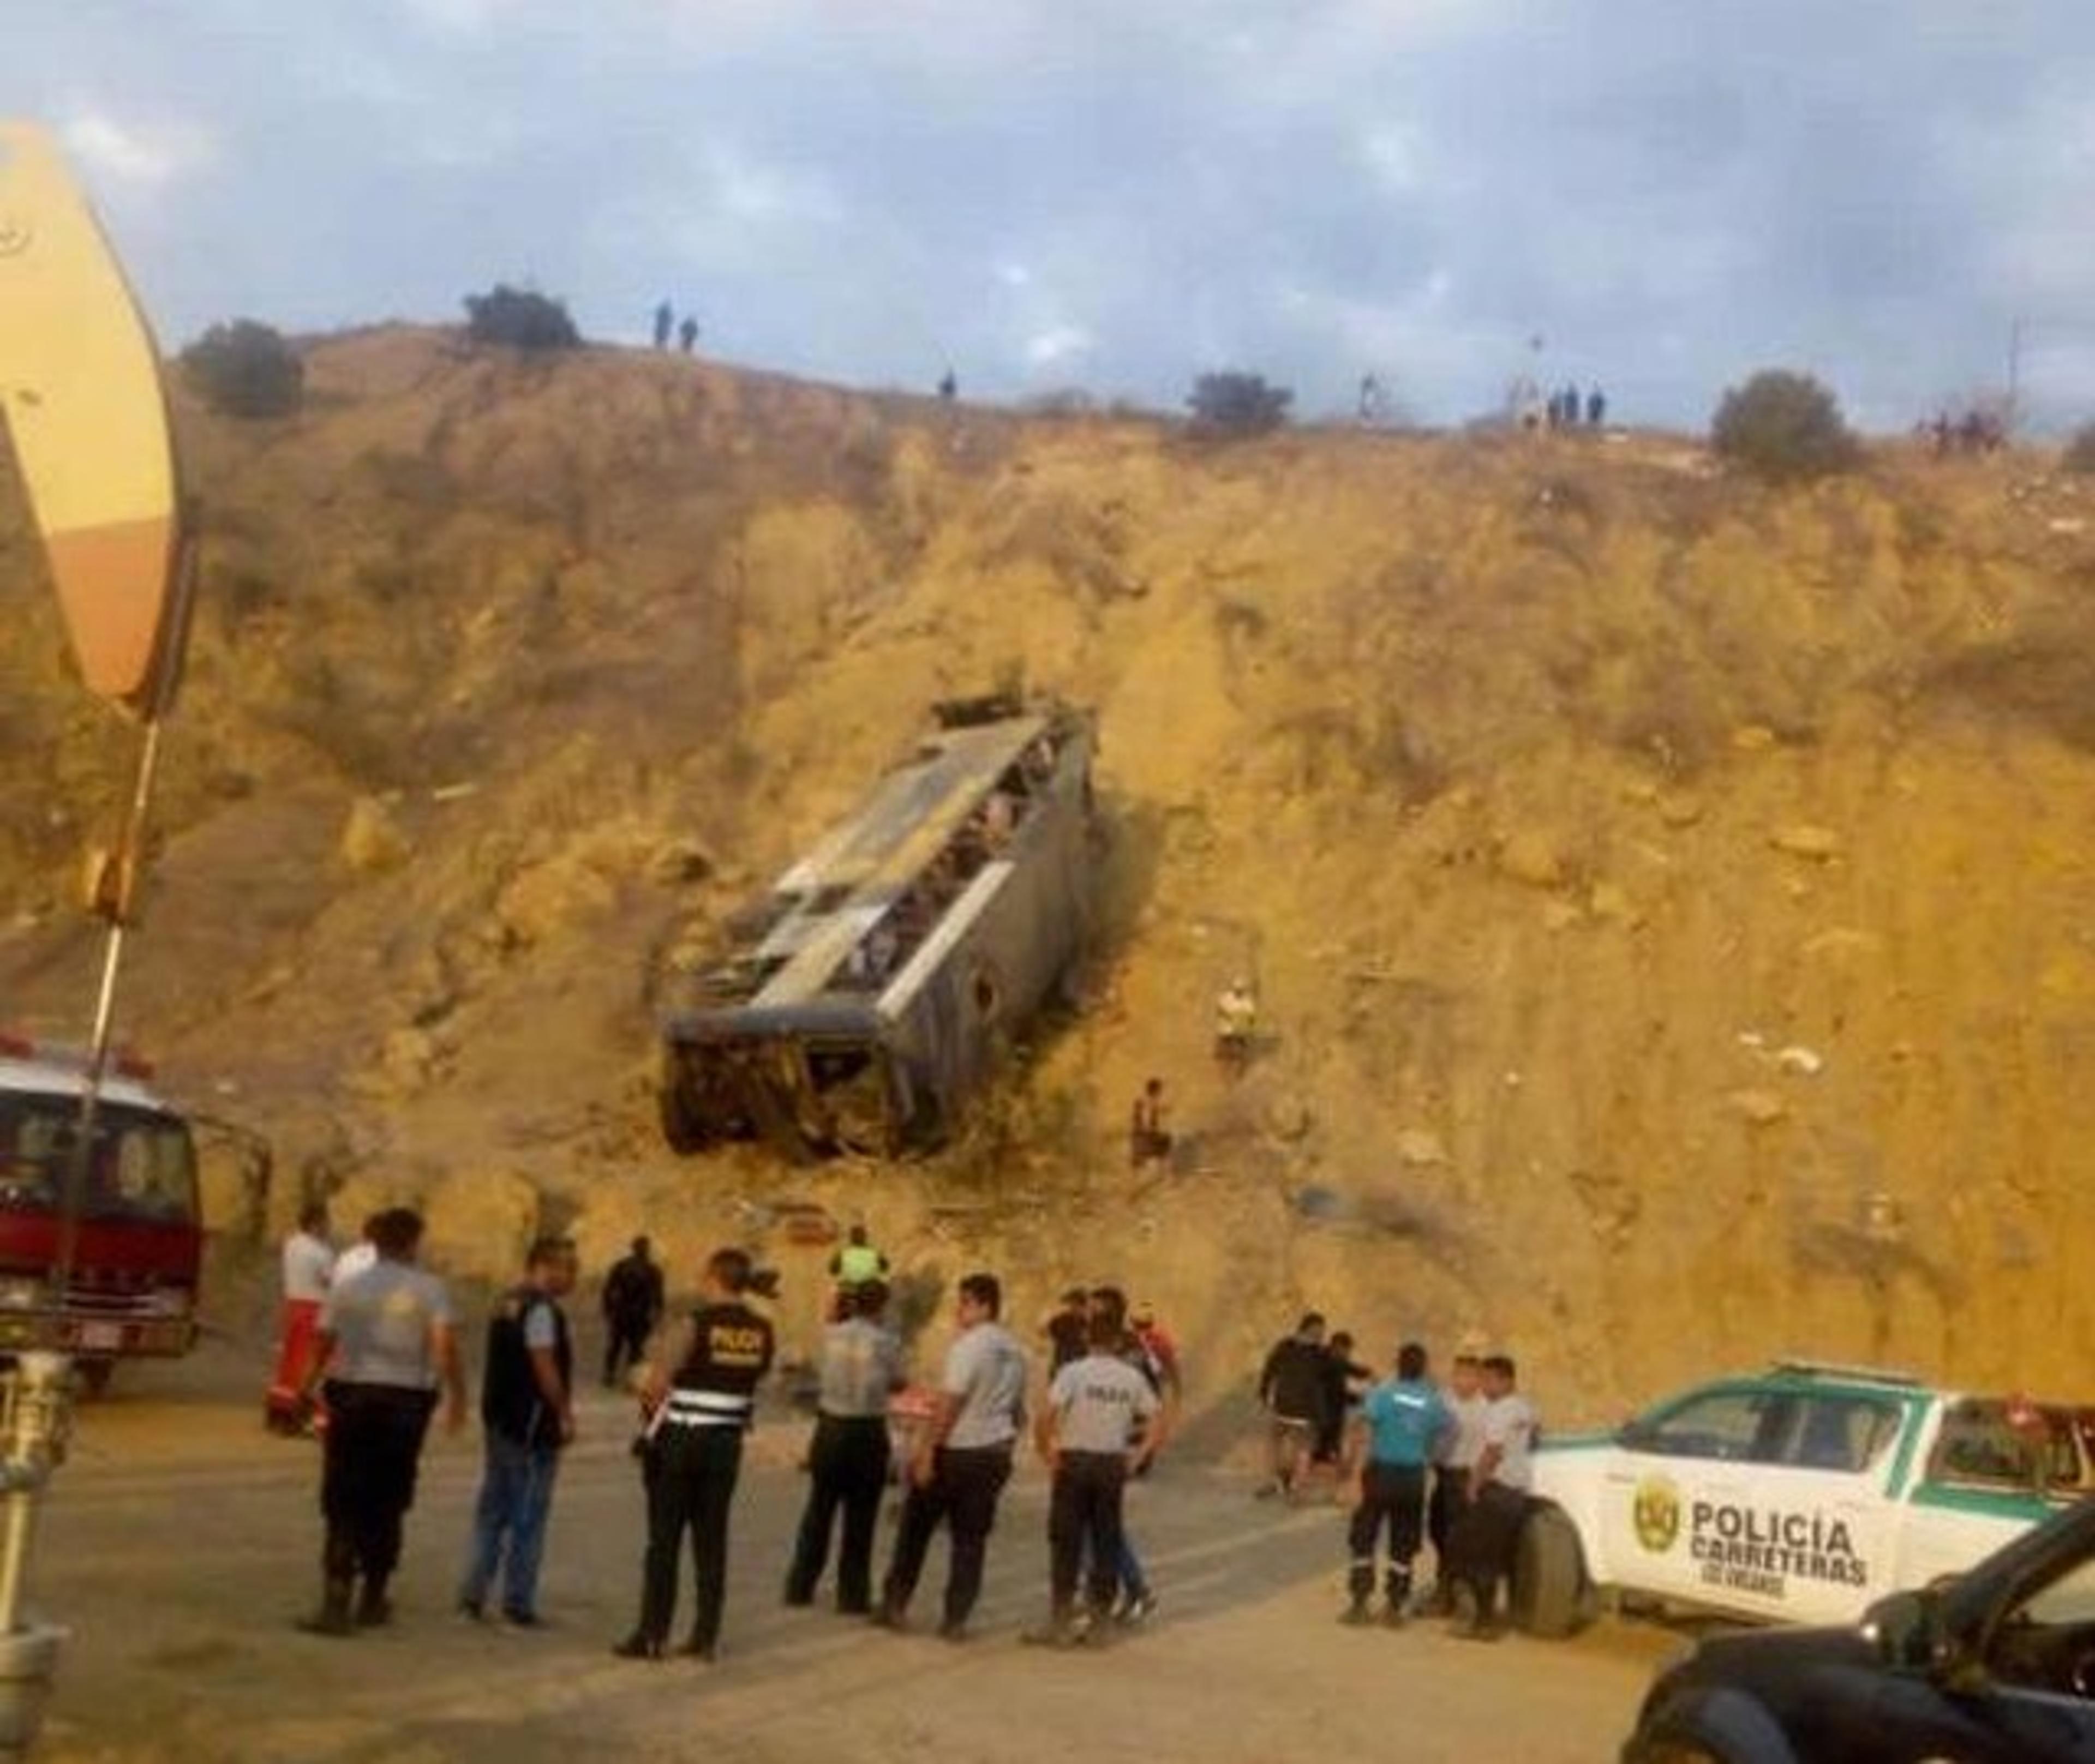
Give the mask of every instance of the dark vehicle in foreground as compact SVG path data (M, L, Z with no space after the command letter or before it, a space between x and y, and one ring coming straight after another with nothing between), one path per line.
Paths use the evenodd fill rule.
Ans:
M1002 695L937 706L938 727L735 923L730 949L681 987L663 1022L662 1129L673 1150L692 1154L722 1139L764 1138L793 1156L891 1155L945 1137L961 1106L1081 957L1091 922L1094 873L1091 720L1067 706L1030 707Z
M2088 1498L2022 1535L1966 1572L1921 1589L1895 1592L1873 1605L1859 1625L1733 1635L1705 1640L1657 1677L1622 1757L1627 1764L1908 1764L1937 1760L1971 1764L2084 1764L2095 1761L2095 1498Z

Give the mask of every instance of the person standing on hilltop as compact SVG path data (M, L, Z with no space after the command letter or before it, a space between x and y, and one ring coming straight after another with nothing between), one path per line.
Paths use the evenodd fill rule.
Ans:
M1324 1346L1325 1318L1314 1311L1304 1313L1294 1332L1274 1344L1267 1357L1258 1380L1257 1396L1268 1416L1270 1479L1257 1491L1261 1498L1278 1495L1292 1500L1298 1477L1314 1445L1323 1413L1327 1386L1327 1357Z
M695 318L686 316L678 325L677 336L681 352L688 355L692 353L699 333L699 325Z
M1357 1625L1367 1623L1374 1583L1378 1536L1386 1525L1388 1535L1383 1622L1392 1627L1403 1623L1410 1597L1413 1562L1420 1547L1427 1468L1438 1441L1452 1427L1452 1417L1438 1390L1426 1380L1427 1356L1422 1345L1413 1341L1399 1348L1394 1377L1374 1386L1362 1404L1343 1474L1350 1482L1355 1465L1359 1464L1358 1496L1349 1527L1348 1605L1342 1620Z
M1162 1078L1152 1076L1134 1102L1130 1114L1130 1168L1138 1170L1148 1161L1169 1160L1174 1140L1167 1126L1167 1111Z
M637 1364L662 1314L665 1301L661 1268L651 1260L651 1240L644 1235L633 1239L629 1255L616 1262L606 1278L599 1300L607 1334L602 1382L606 1388L616 1387L622 1365Z
M653 317L653 346L657 350L665 349L669 339L674 315L671 303L665 298L656 308Z
M424 1223L413 1210L398 1207L377 1215L371 1229L377 1260L369 1270L332 1286L323 1309L301 1397L309 1403L324 1372L327 1413L321 1500L325 1527L322 1605L301 1627L329 1636L390 1622L392 1609L386 1589L401 1554L403 1518L413 1504L420 1455L442 1386L447 1429L455 1433L464 1422L465 1393L449 1296L438 1277L415 1265Z
M940 1638L960 1641L980 1593L989 1539L1001 1493L1010 1476L1016 1441L1025 1424L1026 1360L1022 1348L1000 1322L1002 1285L993 1274L975 1272L960 1281L957 1304L960 1332L947 1354L936 1409L917 1448L898 1533L875 1622L901 1631L933 1537L942 1523L951 1528L950 1562Z
M313 1344L335 1261L335 1252L327 1238L328 1215L324 1203L315 1200L301 1209L297 1227L282 1245L279 1352L272 1378L265 1395L265 1424L273 1431L294 1435L306 1431L309 1418L300 1401L301 1380L311 1357Z
M472 1547L457 1602L461 1613L477 1621L498 1576L503 1582L502 1613L512 1624L538 1627L537 1586L551 1502L562 1450L574 1438L573 1351L568 1322L560 1301L575 1285L577 1256L571 1239L547 1235L530 1246L523 1281L503 1295L489 1325L481 1396L486 1468L476 1506Z
M1257 998L1248 978L1234 978L1216 1000L1215 1059L1226 1077L1239 1077L1250 1064L1259 1014Z
M683 1653L708 1662L716 1657L724 1609L730 1509L740 1468L743 1436L754 1421L756 1390L771 1367L775 1349L773 1325L747 1302L755 1273L748 1254L737 1248L716 1250L706 1264L700 1306L666 1331L639 1371L642 1397L650 1415L643 1446L648 1527L638 1625L612 1650L621 1658L659 1660L664 1654L677 1602L679 1556L686 1531L692 1537L695 1615Z

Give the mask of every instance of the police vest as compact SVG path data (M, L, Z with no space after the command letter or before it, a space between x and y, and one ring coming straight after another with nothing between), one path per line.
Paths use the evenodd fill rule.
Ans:
M490 1431L520 1444L558 1446L560 1442L560 1416L545 1400L538 1385L525 1339L525 1326L532 1313L542 1306L550 1313L555 1326L554 1354L564 1390L572 1390L572 1350L567 1320L560 1307L548 1296L528 1285L511 1291L490 1323L481 1400L481 1418Z
M753 1415L755 1390L771 1365L774 1350L773 1328L765 1318L738 1300L700 1308L692 1313L693 1341L688 1357L674 1372L663 1417L669 1424L701 1427L747 1427Z
M882 1259L880 1252L871 1246L854 1244L845 1247L838 1254L837 1278L839 1283L847 1286L861 1285L881 1277Z

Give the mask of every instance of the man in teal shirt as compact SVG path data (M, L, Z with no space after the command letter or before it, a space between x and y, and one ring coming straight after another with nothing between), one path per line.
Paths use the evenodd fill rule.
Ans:
M1383 1622L1393 1627L1403 1623L1410 1593L1413 1563L1421 1545L1426 1473L1437 1440L1452 1423L1451 1413L1437 1388L1428 1381L1426 1351L1418 1343L1406 1343L1398 1352L1395 1376L1373 1387L1353 1423L1346 1463L1348 1475L1365 1444L1365 1461L1361 1470L1359 1496L1349 1526L1349 1605L1342 1621L1356 1625L1370 1622L1378 1536L1387 1521L1389 1537Z

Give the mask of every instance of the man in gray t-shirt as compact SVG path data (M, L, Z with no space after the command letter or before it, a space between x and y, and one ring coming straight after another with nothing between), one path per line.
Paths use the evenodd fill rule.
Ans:
M1142 1372L1120 1357L1124 1326L1117 1315L1101 1311L1091 1318L1088 1353L1056 1374L1036 1427L1036 1444L1053 1470L1049 1515L1052 1614L1047 1628L1030 1632L1027 1639L1053 1645L1070 1645L1108 1622L1117 1593L1122 1560L1122 1505L1126 1477L1155 1454L1165 1432L1158 1395ZM1078 1576L1088 1544L1091 1567L1087 1589L1091 1629L1079 1631L1074 1619Z
M951 1526L950 1565L940 1636L959 1640L980 1592L987 1543L1000 1493L1011 1473L1013 1443L1024 1422L1025 1356L1017 1341L999 1322L1002 1288L995 1276L978 1272L961 1280L956 1305L960 1333L947 1355L937 1405L910 1468L910 1485L876 1620L889 1628L901 1628L931 1540L942 1522Z
M420 1451L441 1384L446 1399L446 1426L454 1433L464 1424L464 1388L449 1299L441 1282L414 1265L424 1225L418 1213L394 1208L373 1219L369 1230L378 1256L373 1266L329 1291L302 1394L307 1401L324 1372L327 1417L321 1502L326 1527L323 1604L303 1627L331 1636L389 1621L391 1609L385 1589L399 1558L403 1517L412 1504Z

